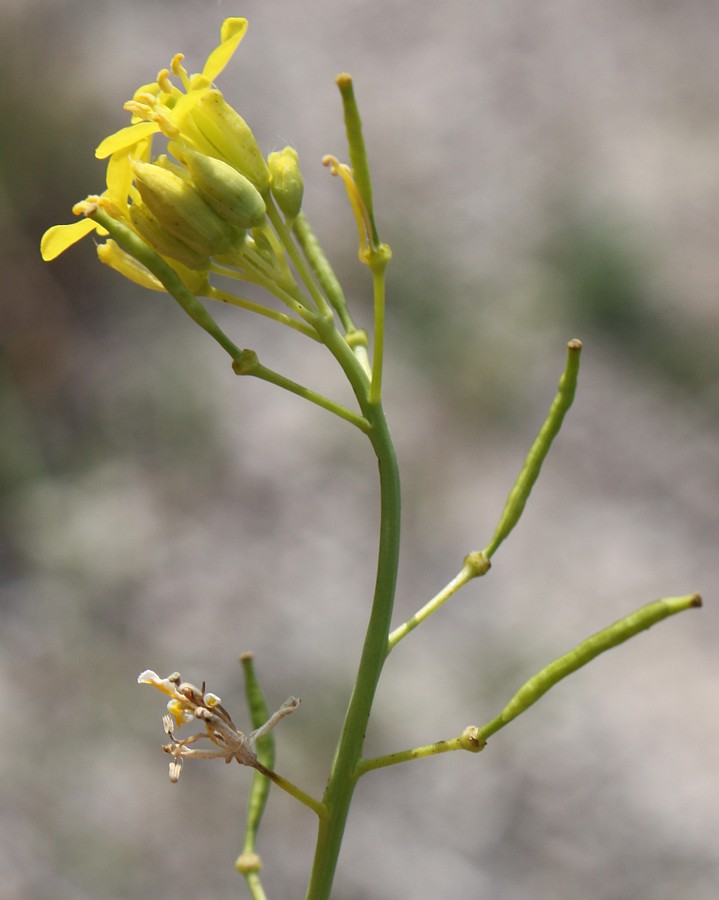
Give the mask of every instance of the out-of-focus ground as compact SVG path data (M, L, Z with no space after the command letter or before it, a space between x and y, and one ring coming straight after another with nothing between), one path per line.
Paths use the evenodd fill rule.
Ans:
M89 239L49 266L40 261L37 242L48 224L69 220L72 203L103 187L104 169L91 152L101 138L127 121L120 105L180 49L198 71L226 15L247 15L251 30L219 85L252 125L265 151L296 145L305 171L306 208L352 297L359 322L371 324L368 274L356 263L356 233L339 183L319 165L324 152L346 153L334 74L354 74L374 170L378 220L396 255L389 271L387 406L404 472L404 540L395 622L405 619L457 571L466 552L486 544L515 474L553 395L569 337L582 337L585 348L577 400L519 526L487 577L471 585L395 651L383 676L366 752L389 752L451 736L493 717L527 676L592 632L654 598L702 590L706 607L664 623L595 662L490 741L482 755L452 754L368 775L358 788L336 883L336 900L424 900L452 895L500 900L714 900L719 880L718 537L719 457L719 6L706 0L677 3L491 0L210 3L0 0L0 271L2 275L0 385L0 672L5 692L0 778L0 896L5 900L122 900L244 896L232 865L240 846L249 770L189 761L177 787L167 781L159 696L134 682L145 667L203 681L244 721L238 653L251 649L272 706L296 693L304 705L278 728L278 770L320 795L356 666L372 588L377 522L375 468L368 445L350 427L267 385L235 378L223 353L166 298L145 293L97 264ZM278 900L303 897L314 841L312 815L273 791L260 841L268 895ZM347 392L321 350L267 322L216 311L237 343L255 348L264 362L339 397Z

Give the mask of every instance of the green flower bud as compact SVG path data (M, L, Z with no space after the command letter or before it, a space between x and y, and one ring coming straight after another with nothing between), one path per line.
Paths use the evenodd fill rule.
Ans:
M261 223L265 217L266 209L263 198L251 181L226 162L184 147L180 152L183 160L192 176L195 186L207 204L223 219L242 229L248 229Z
M236 245L240 236L235 228L220 218L202 198L196 189L176 174L160 166L141 162L133 162L133 169L136 185L145 204L163 228L189 246L203 258L226 252Z
M292 220L300 213L304 187L298 160L298 155L294 148L287 146L282 151L270 153L268 159L269 168L271 176L271 189L273 197L286 218Z
M220 91L212 89L204 92L202 98L189 110L188 117L207 141L217 150L219 156L251 181L260 193L265 194L269 187L270 174L253 134L246 122L224 99Z
M134 228L143 240L153 248L157 253L180 262L191 269L199 269L206 268L209 264L209 258L197 252L188 244L165 229L145 205L140 203L134 203L129 208L129 217Z

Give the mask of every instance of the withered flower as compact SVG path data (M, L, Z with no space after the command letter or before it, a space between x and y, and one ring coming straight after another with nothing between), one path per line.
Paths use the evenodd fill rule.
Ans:
M188 682L182 682L180 674L176 672L165 678L160 678L153 670L145 670L138 678L138 683L151 685L170 697L167 707L168 713L163 716L163 728L172 741L161 748L173 757L169 767L170 780L174 783L178 781L184 758L223 759L229 764L234 758L238 763L254 768L267 775L272 774L257 759L254 748L256 740L268 733L280 720L294 711L300 704L299 698L291 697L259 728L246 735L238 730L218 696L210 692L206 692L204 682L201 689ZM196 720L202 722L206 730L183 739L175 738L175 729ZM201 740L209 740L214 747L197 748L189 746Z

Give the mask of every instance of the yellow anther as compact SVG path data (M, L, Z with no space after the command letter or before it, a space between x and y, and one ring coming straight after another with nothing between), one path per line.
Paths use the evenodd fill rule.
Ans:
M176 89L171 80L170 79L170 71L166 68L159 70L157 77L157 82L161 90L166 93L174 93Z

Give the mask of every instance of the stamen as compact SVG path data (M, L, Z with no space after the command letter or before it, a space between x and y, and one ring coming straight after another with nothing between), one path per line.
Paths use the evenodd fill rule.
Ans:
M153 114L153 104L148 104L134 99L126 102L123 106L124 109L143 121L151 121Z
M74 215L78 216L82 215L86 216L90 216L97 211L100 201L100 197L96 195L91 195L84 200L77 203L71 208Z
M173 58L171 62L171 70L173 74L181 80L186 91L190 91L190 81L189 76L185 68L181 64L184 59L184 54L178 53Z
M167 116L158 112L152 113L152 119L156 122L163 134L167 137L172 139L177 137L180 133L180 128L175 125Z
M177 90L170 79L170 71L166 68L159 71L157 77L157 82L163 92L168 93L173 93Z

